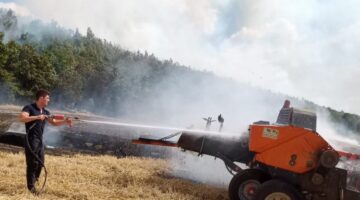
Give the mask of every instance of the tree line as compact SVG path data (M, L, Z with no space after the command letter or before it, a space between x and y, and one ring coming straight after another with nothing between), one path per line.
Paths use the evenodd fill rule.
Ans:
M120 115L125 106L136 103L143 102L146 97L159 95L164 89L172 87L174 91L172 92L175 96L179 88L190 88L195 85L206 87L208 83L200 80L216 80L220 78L208 72L195 71L188 67L179 64L170 59L166 60L161 60L146 52L132 52L124 49L105 40L96 37L89 27L85 36L76 31L66 30L54 24L50 25L45 25L35 21L24 27L18 26L18 19L11 10L0 10L0 101L16 103L32 101L35 93L39 89L46 89L52 92L52 102L67 109L86 109L92 112L111 116ZM358 115L341 112L328 108L332 121L341 123L354 132L360 133L360 119ZM189 91L187 95L192 95L197 92ZM190 99L181 101L191 103ZM165 82L161 87L158 85ZM184 80L186 76L186 84Z
M170 59L162 61L158 59L152 54L138 52L131 52L104 40L96 37L89 27L85 36L76 31L72 33L67 33L61 36L45 33L39 36L29 32L22 32L17 26L17 20L12 11L3 12L0 16L0 50L0 82L3 101L30 101L38 89L42 88L53 92L52 101L68 107L79 108L85 105L93 111L106 110L114 110L110 115L114 114L116 109L111 108L122 103L125 98L135 100L140 98L150 91L155 83L160 81L169 73L191 73L191 70L174 62ZM13 35L7 37L7 33Z

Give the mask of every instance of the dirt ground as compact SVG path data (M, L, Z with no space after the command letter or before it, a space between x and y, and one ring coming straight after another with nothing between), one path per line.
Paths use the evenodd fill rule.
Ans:
M34 196L27 191L25 181L25 160L23 151L19 148L12 152L5 148L0 149L0 199L18 200L49 199L63 199L86 200L97 199L110 200L121 199L119 200L136 199L152 199L157 200L161 199L184 200L223 200L228 199L226 190L221 188L215 188L183 180L170 177L167 174L168 169L166 160L158 159L128 157L120 159L112 156L96 156L77 154L50 155L46 155L46 166L48 170L48 179L45 192L39 196Z

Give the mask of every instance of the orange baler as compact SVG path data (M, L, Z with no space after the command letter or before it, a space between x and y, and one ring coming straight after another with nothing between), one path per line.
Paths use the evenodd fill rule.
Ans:
M315 113L290 107L288 101L281 110L275 124L264 121L256 122L249 126L249 133L245 135L236 135L216 134L209 132L184 130L175 135L181 135L176 143L171 141L160 139L156 140L140 138L132 143L179 147L183 149L220 158L224 161L226 167L231 173L235 172L229 186L229 196L231 200L360 200L360 193L356 188L349 189L347 171L336 167L341 156L349 156L359 158L358 155L337 151L323 138L316 131L316 117ZM358 173L352 173L356 183L359 183ZM243 163L247 165L247 169L240 168L236 163Z

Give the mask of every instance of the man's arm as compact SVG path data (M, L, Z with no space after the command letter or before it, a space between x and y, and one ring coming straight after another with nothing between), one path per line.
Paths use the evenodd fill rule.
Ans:
M20 113L19 120L20 122L27 123L32 121L39 120L43 121L46 117L45 115L31 116L29 116L29 113L24 111Z
M70 126L70 128L73 124L72 119L70 118L68 118L64 120L57 120L52 118L48 118L48 121L51 125L56 126L66 125L66 124Z

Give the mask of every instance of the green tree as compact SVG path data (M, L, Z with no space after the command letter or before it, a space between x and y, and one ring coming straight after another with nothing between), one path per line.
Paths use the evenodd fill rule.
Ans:
M5 69L12 72L14 76L19 87L16 91L17 95L27 97L32 97L38 89L51 89L56 79L55 72L52 66L46 57L40 55L29 45L20 46L13 41L10 41L6 46L8 50L8 57L7 61L5 65Z

